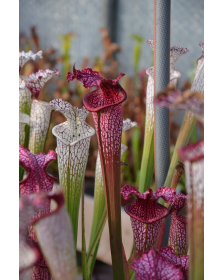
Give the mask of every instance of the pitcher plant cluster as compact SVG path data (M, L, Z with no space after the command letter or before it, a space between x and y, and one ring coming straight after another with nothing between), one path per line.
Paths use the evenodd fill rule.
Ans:
M204 124L204 46L201 42L202 54L197 61L197 71L191 88L185 92L176 89L177 79L182 75L174 68L178 58L188 52L187 48L173 46L170 50L170 84L166 89L155 97L154 92L154 66L145 71L149 75L146 93L146 111L144 144L140 175L139 188L128 185L121 186L121 157L128 148L121 142L122 131L135 128L138 124L122 117L122 103L129 97L118 81L126 74L121 72L116 79L105 79L100 73L89 68L77 70L74 63L72 71L67 73L67 81L79 80L86 89L93 88L83 99L83 108L74 107L68 102L58 99L47 102L38 100L39 93L49 79L60 75L58 70L40 70L27 77L19 75L19 150L20 180L19 184L20 198L19 210L20 216L19 238L20 252L19 274L21 279L44 280L79 280L76 256L79 210L82 218L82 276L84 280L90 280L93 272L100 240L106 222L108 219L113 276L115 280L145 279L160 280L203 279L204 244L203 237L204 186L203 181L204 141L188 145L191 134L197 120ZM179 133L165 184L154 192L151 184L154 174L154 104L171 108L187 110ZM84 194L85 174L91 138L96 133L98 143L98 155L96 161L94 195L94 208L91 232L88 249L86 243L84 222L85 218L84 207ZM121 197L125 200L130 200L123 210L129 215L134 237L132 254L128 257L122 244ZM54 127L51 132L57 139L57 148L44 153L46 139L53 109L65 115L66 121ZM34 53L31 51L19 53L19 71L28 60L42 59L42 52ZM47 171L48 163L57 159L59 182ZM187 195L175 191L183 173L186 178ZM95 128L86 123L86 117L91 112ZM153 40L148 40L149 45L153 48Z

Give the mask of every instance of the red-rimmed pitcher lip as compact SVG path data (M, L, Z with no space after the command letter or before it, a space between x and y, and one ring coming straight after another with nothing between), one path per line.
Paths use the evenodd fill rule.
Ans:
M147 220L137 216L137 215L134 214L129 211L128 208L132 205L136 203L136 201L130 203L124 207L125 212L131 217L141 222L146 224L153 223L159 220L164 218L169 214L169 210L164 206L158 203L156 204L161 210L163 207L164 213L160 216L149 219L147 219Z
M87 100L88 97L94 93L99 90L99 88L85 95L83 99L83 103L86 109L91 112L97 112L103 109L108 107L117 105L125 101L127 97L127 94L126 93L122 88L121 86L120 89L123 93L123 98L120 98L122 99L114 103L110 104L108 104L94 108L90 105L89 104Z

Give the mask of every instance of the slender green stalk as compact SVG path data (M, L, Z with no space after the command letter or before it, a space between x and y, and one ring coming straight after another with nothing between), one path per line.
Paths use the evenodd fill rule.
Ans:
M102 172L100 161L100 157L98 153L96 164L95 180L94 193L94 202L93 219L91 233L90 239L89 248L91 247L94 239L98 230L105 207L105 197L103 181Z
M107 219L106 208L105 196L104 191L102 173L99 155L98 155L97 159L96 168L99 170L96 170L95 182L94 191L94 202L93 219L91 232L89 244L88 255L90 260L88 270L89 268L89 278L87 279L90 279L92 274L96 259L96 257L100 241L101 236ZM98 242L95 245L94 242ZM100 227L102 227L101 231Z
M133 262L135 258L134 246L134 242L133 241L131 253L128 261L129 273L130 279L135 279L134 277L135 273L136 272L132 269L130 267Z
M140 147L140 129L139 127L135 129L132 135L132 149L134 160L134 169L135 179L135 183L137 183L139 182L140 170L140 157L139 153Z
M106 207L103 212L103 214L97 231L95 235L95 237L92 242L92 244L89 248L88 254L87 257L88 278L86 279L91 279L91 277L95 262L96 258L96 256L100 240L102 234L107 218L107 214Z
M140 36L136 34L132 34L131 37L133 39L137 42L136 43L133 49L133 56L134 68L134 72L136 76L137 74L139 69L139 65L141 54L142 45L143 41L143 37Z
M89 245L88 256L90 255L91 249L96 241L98 246L94 246L94 250L92 250L91 256L88 269L89 269L89 277L91 277L95 262L99 244L102 232L102 231L99 232L100 225L103 223L103 227L102 230L103 230L107 217L108 216L103 213L105 212L106 214L105 197L104 188L100 160L99 153L98 155L96 165L95 181L94 192L94 202L93 219L91 232ZM97 234L101 234L98 237Z
M74 35L70 33L71 34L66 34L61 36L62 44L63 62L63 79L66 80L66 75L69 70L71 62L70 64L70 60L71 60L70 52L72 44L72 39L74 36Z
M83 276L83 280L87 280L88 279L87 277L88 273L87 268L87 261L86 248L85 231L85 224L84 207L84 187L83 185L82 192L82 266Z
M153 131L149 133L145 131L144 142L148 144L144 144L143 151L141 166L140 175L139 186L139 190L140 192L144 192L146 187L150 187L151 184L153 179L154 169L154 133Z
M30 119L29 115L25 114L20 112L19 115L19 142L22 146L27 148L28 147L29 135L29 123ZM23 180L24 173L24 169L21 167L19 167L19 181Z
M121 181L123 181L123 177L125 177L128 182L132 182L133 181L132 176L131 169L130 171L130 166L128 165L126 166L124 167L126 168L122 168ZM122 143L127 146L127 135L126 131L123 131L122 134ZM121 159L121 161L126 162L127 162L128 158L128 152L126 153L124 153Z
M138 76L137 78L137 76L139 69L139 64L141 56L142 45L143 41L143 37L140 36L136 34L132 34L131 37L133 39L137 42L136 43L134 46L133 51L133 63L134 77L133 81L134 91L135 94L137 91L136 84Z
M190 138L195 125L197 120L195 116L191 113L186 111L183 122L181 126L180 130L175 147L170 165L166 179L165 184L163 185L170 187L175 169L177 164L180 159L178 152L178 149L188 144Z
M29 137L29 129L30 129L29 125L25 125L25 128L20 125L19 128L20 139L20 143L22 146L27 148L28 147ZM19 167L19 181L23 180L24 174L24 169L21 167ZM24 138L21 142L21 133L24 134ZM23 139L23 136L22 137Z
M132 270L133 272L131 276L130 280L135 280L135 272L136 271Z

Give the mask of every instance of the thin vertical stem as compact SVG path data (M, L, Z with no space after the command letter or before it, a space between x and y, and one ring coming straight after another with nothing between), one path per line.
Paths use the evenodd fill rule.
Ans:
M166 186L170 187L175 169L177 164L180 159L178 152L178 149L188 144L190 138L193 130L196 124L197 119L196 118L192 113L188 112L186 112L180 130L176 143L173 154L169 169L168 173L166 178L165 185Z
M82 266L83 276L83 280L86 280L87 278L88 273L87 268L87 261L86 248L85 231L85 221L84 216L85 218L84 213L84 187L83 185L82 192Z

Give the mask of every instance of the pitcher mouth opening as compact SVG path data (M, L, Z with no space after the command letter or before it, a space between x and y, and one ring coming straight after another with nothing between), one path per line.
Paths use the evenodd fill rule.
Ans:
M121 88L118 90L120 90L119 94L120 96L120 100L117 101L117 102L106 104L107 103L97 106L93 103L88 101L88 99L90 96L95 94L98 93L98 96L103 95L103 91L101 89L97 89L91 92L84 96L83 101L85 107L88 111L93 112L97 112L105 108L118 105L125 101L127 97L127 95L125 91ZM94 104L95 106L95 107L93 106Z
M69 146L73 146L79 142L80 141L84 139L90 138L91 137L95 134L95 130L91 126L86 123L84 125L87 130L88 128L89 133L86 135L82 136L81 133L76 135L74 133L74 137L78 137L74 140L74 139L71 141L70 142L65 139L64 139L60 136L59 135L57 130L61 127L63 127L64 123L62 123L60 124L55 126L52 130L53 135L61 141L66 145Z

